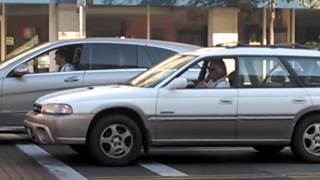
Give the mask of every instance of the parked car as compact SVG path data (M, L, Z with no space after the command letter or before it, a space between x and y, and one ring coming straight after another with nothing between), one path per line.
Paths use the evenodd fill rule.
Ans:
M36 142L46 144L50 143L67 144L79 152L89 152L94 159L104 165L126 165L133 161L139 153L142 147L146 150L154 146L251 146L260 152L275 153L290 145L295 155L309 162L320 162L320 51L283 48L249 47L221 47L219 48L207 48L188 53L184 53L173 56L129 81L124 85L94 86L63 91L47 95L38 99L35 103L32 111L28 112L25 124L31 138ZM230 87L220 88L195 88L198 82L208 81L208 72L209 64L217 61L222 61L225 67ZM195 66L201 64L199 75L186 78L185 74Z
M88 38L90 39L72 40L68 40L46 43L30 50L6 61L0 64L0 82L1 104L0 109L1 113L0 120L0 130L14 130L23 128L23 122L25 115L37 98L46 94L60 90L72 88L121 82L129 79L166 58L177 53L194 50L200 47L185 44L161 41L134 39L102 38ZM62 49L76 70L67 72L59 72L58 67L55 61L55 52Z

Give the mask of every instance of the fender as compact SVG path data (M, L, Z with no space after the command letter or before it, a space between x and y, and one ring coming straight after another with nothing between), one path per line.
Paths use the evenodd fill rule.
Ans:
M290 130L291 134L290 132L291 136L292 136L297 123L301 120L302 120L303 116L308 115L306 114L314 113L318 112L320 115L320 105L315 105L317 106L311 106L306 108L299 111L293 120L294 122L293 121L292 126Z

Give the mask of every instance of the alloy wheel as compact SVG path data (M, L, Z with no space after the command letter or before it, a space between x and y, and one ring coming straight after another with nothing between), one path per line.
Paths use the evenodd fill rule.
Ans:
M111 124L111 125L105 128L102 132L100 138L100 147L103 153L107 156L113 158L121 158L127 155L131 150L133 146L133 136L128 127L122 124Z

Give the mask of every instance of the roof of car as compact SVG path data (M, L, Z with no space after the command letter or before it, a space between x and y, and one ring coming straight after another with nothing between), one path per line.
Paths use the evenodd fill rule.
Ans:
M202 48L201 46L192 45L188 44L173 42L168 41L152 40L143 39L125 38L85 38L83 39L61 40L54 42L57 43L71 43L75 42L82 43L102 43L100 42L117 43L133 44L142 45L147 45L155 47L160 47L174 50L178 52L182 52L193 51L197 49Z
M196 50L197 51L189 52L188 54L200 56L231 56L238 55L236 56L246 55L255 56L253 55L262 56L285 56L316 57L320 57L320 51L316 50L304 49L282 48L264 47L263 47L212 47L208 48L204 48Z

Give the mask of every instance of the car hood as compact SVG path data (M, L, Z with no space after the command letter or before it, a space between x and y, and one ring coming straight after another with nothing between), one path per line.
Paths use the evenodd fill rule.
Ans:
M90 101L106 99L132 98L147 97L154 97L154 93L145 93L147 92L154 91L154 89L150 88L144 88L136 87L121 85L108 85L106 86L92 86L83 88L79 88L61 91L49 94L39 98L39 99L35 102L39 104L58 103L72 103L82 101Z

